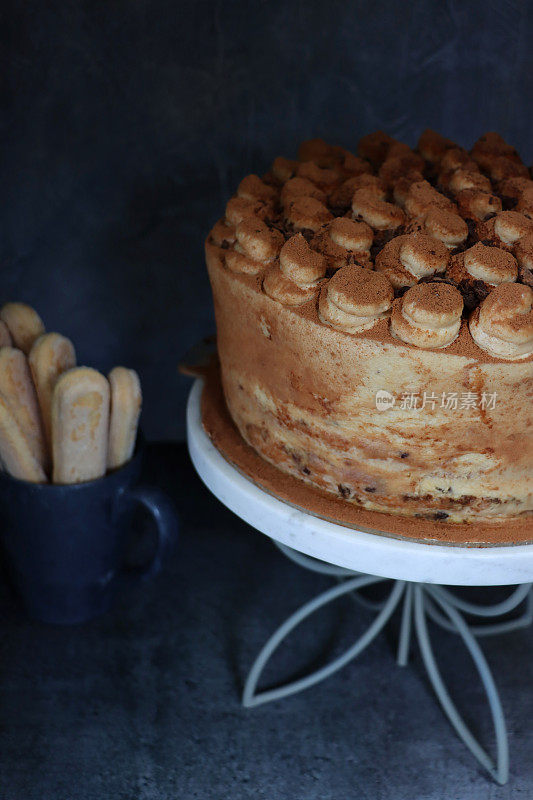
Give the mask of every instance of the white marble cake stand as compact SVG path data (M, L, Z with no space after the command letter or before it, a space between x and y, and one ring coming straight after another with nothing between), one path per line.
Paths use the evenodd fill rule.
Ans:
M197 379L190 393L187 410L188 447L193 464L206 485L221 502L253 527L269 536L286 556L301 566L337 578L336 584L294 612L266 642L250 671L243 691L243 704L248 707L283 698L309 687L328 677L362 652L384 627L395 611L401 607L401 621L397 661L402 667L407 664L414 629L428 676L443 709L456 732L480 763L498 783L505 784L509 773L508 738L499 695L491 672L477 641L478 637L504 633L531 624L533 617L533 545L475 548L427 544L359 531L317 517L277 499L256 485L228 462L214 446L202 427L200 404L203 382ZM357 603L376 610L377 615L368 629L347 651L327 665L300 679L269 690L257 690L259 679L269 659L288 634L303 620L330 601L349 593ZM496 743L496 758L492 759L474 737L457 710L440 675L428 631L428 620L460 635L474 662L490 705ZM440 584L459 586L514 586L505 600L493 605L469 603ZM359 593L365 586L392 581L390 593L383 602L371 602ZM474 625L465 620L465 614L470 618L500 618L496 622ZM509 618L509 613L520 607L520 611Z

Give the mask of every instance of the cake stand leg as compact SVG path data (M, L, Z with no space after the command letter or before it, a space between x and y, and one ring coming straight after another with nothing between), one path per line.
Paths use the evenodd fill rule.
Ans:
M440 591L428 585L416 585L414 589L414 614L417 637L425 667L432 686L445 713L456 732L466 746L478 761L501 786L508 781L509 767L508 740L506 726L499 695L490 669L475 637L457 609L443 597ZM488 700L494 727L497 754L495 763L477 741L463 720L451 698L441 677L432 648L426 624L427 602L427 595L438 605L456 631L460 635L474 662L484 688Z
M451 605L459 611L474 616L485 618L491 618L504 616L512 611L524 602L524 609L517 617L492 624L474 625L469 626L470 632L478 638L510 632L519 629L529 627L533 621L533 593L531 584L523 584L515 588L508 598L499 603L486 605L470 603L454 595L452 591L441 586L432 586L433 593L438 593L442 600ZM433 603L427 603L427 615L436 623L450 632L457 633L454 627L438 610Z
M405 584L402 580L394 582L393 587L381 610L367 630L346 652L325 666L302 678L269 690L257 691L257 686L265 666L282 641L304 620L320 608L342 596L367 586L383 582L384 579L372 576L364 575L352 578L322 593L299 609L288 618L266 642L256 659L246 679L242 700L244 707L252 707L283 698L301 691L327 678L360 654L375 638L384 627L398 606L405 589Z
M399 640L397 655L397 664L402 667L408 664L411 639L413 608L414 585L410 582L406 587L405 597L402 610L402 615Z
M320 574L341 577L352 577L363 574L324 562L306 555L278 542L274 542L278 549L290 560L302 567Z

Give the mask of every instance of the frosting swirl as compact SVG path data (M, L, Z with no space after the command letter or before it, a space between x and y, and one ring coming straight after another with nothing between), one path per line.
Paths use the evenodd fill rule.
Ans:
M271 170L276 179L282 183L286 182L296 174L300 162L277 156L272 164Z
M380 130L379 130L360 138L357 149L359 156L369 161L374 167L378 167L386 158L391 146L395 141L391 136Z
M282 247L279 255L280 269L285 276L302 288L313 285L326 275L326 265L324 257L311 249L302 234L298 233L289 239Z
M491 193L492 187L490 180L479 172L460 168L453 172L448 182L448 188L455 194L468 189L475 189Z
M270 209L269 205L257 200L240 197L233 197L226 203L225 218L228 224L235 226L245 218L250 216L264 218L266 217Z
M431 206L424 218L424 225L427 232L436 239L440 240L448 248L454 248L465 242L468 236L468 227L465 221L456 213L445 208L437 206Z
M397 228L404 223L405 217L401 209L397 206L375 197L368 190L363 188L356 191L352 199L352 210L355 217L359 217L371 227L377 230L392 230Z
M384 181L375 175L371 175L363 172L362 174L349 178L332 192L330 199L331 205L343 208L350 208L354 194L360 189L365 189L368 195L371 195L383 201L386 197L386 187Z
M372 244L373 238L372 228L363 222L352 220L348 218L337 218L332 221L329 226L329 235L332 241L339 246L351 252L362 253L368 253Z
M522 360L533 354L533 289L525 285L513 283L511 284L502 284L494 288L488 296L474 312L470 319L469 327L472 337L479 347L494 356L508 360Z
M240 183L237 190L237 196L251 201L255 201L259 200L267 203L273 201L276 196L276 192L275 188L265 183L256 174L250 174L244 178Z
M455 143L433 130L428 128L423 131L418 141L418 149L424 159L428 161L432 164L438 164L442 159L448 150L456 147Z
M490 161L486 168L492 180L499 182L514 177L518 177L529 178L529 173L527 167L523 164L504 156L498 156Z
M453 204L449 199L432 187L430 183L424 180L412 183L406 197L404 207L407 214L412 217L420 217L426 214L431 207L434 206L449 210L454 208Z
M479 242L464 253L464 266L467 273L472 277L493 286L516 281L518 271L516 259L509 253L496 247L486 246Z
M497 158L502 156L520 163L520 159L515 149L504 140L500 135L495 132L487 132L480 137L475 143L471 151L471 157L479 166L483 170L489 172L493 163Z
M263 280L263 292L272 299L285 305L294 306L299 306L309 301L315 297L318 289L317 285L302 288L288 278L281 271L278 265L273 265L267 272Z
M316 294L326 273L326 262L322 255L312 250L305 239L301 234L296 234L287 241L280 250L279 261L265 276L263 286L265 293L273 299L287 305L300 305L312 299Z
M420 278L444 272L447 266L449 258L449 250L439 241L422 232L416 232L397 237L386 244L375 258L375 270L384 273L395 288L401 288L407 286L415 286Z
M348 265L338 270L321 292L319 304L319 315L322 321L334 328L349 333L355 333L366 330L374 326L378 320L388 316L394 295L392 286L385 276L357 265Z
M308 180L326 192L338 183L338 174L334 170L327 168L322 168L312 161L307 161L300 164L297 171L297 176Z
M286 210L286 218L297 230L308 229L316 231L323 225L332 220L333 216L323 203L313 197L307 196L302 197L297 197L289 206Z
M314 161L319 167L326 168L332 167L342 159L344 154L343 148L329 144L319 137L301 142L298 151L298 157L300 162Z
M522 197L523 193L528 191L533 185L533 181L528 178L522 177L512 177L499 182L498 190L501 196L507 199L514 199L518 201Z
M326 203L326 194L317 186L308 179L301 177L293 177L288 180L281 189L280 197L282 204L288 208L293 201L300 197L313 197L322 203Z
M231 245L236 241L235 229L233 225L229 225L223 220L218 220L213 227L211 231L211 238L214 244L218 246Z
M403 267L415 277L420 278L445 271L449 258L449 251L441 242L430 236L422 233L414 233L406 236L399 250L399 259Z
M423 349L439 349L449 346L457 337L460 329L463 300L459 291L454 287L445 283L421 283L411 288L400 298L394 302L390 325L393 336Z
M494 217L494 233L503 244L511 246L529 233L533 231L533 220L519 212L513 211L503 211Z
M245 274L256 274L275 259L284 241L284 237L279 231L271 230L260 218L246 217L236 226L236 243L233 250L226 250L225 255L225 263L230 271Z
M440 162L441 174L438 179L440 180L443 175L451 173L460 168L466 168L471 167L478 168L476 163L471 157L466 150L457 146L455 146L445 151Z
M422 173L425 167L423 159L419 156L411 151L404 155L388 156L379 169L379 177L383 179L388 185L393 185L400 177L411 177L415 180L422 181L424 177Z
M529 270L533 270L533 231L532 231L518 241L514 248L514 254L520 266Z
M360 157L346 151L342 164L343 171L353 177L355 177L367 173L371 173L372 169L368 162Z
M336 270L354 260L367 262L370 258L370 248L373 242L373 231L365 222L352 220L345 217L335 219L315 234L310 243L312 248L323 254L329 270Z
M521 212L533 218L533 182L529 180L528 184L530 184L524 188L519 198L516 206L516 210Z
M494 215L502 210L502 200L496 195L474 189L466 189L459 192L456 196L456 201L460 215L468 219L476 219L482 221Z

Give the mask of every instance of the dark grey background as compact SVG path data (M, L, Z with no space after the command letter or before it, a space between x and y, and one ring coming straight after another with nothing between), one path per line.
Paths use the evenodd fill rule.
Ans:
M363 134L380 127L412 144L427 124L469 146L486 129L498 129L531 161L533 116L533 7L529 1L453 2L337 2L227 2L126 0L38 2L3 4L5 99L2 128L1 299L22 299L35 304L49 327L72 336L81 361L106 369L119 362L139 369L145 392L144 427L149 438L182 438L187 381L175 372L179 355L213 326L209 288L203 264L203 237L244 173L264 170L277 154L291 155L300 139L319 134L350 147Z
M150 438L182 439L184 403L189 382L175 371L179 356L213 326L209 288L203 264L203 237L244 173L264 170L277 153L293 154L298 140L319 134L351 147L361 135L380 126L412 144L427 124L469 146L485 129L499 129L531 162L533 117L533 8L530 2L355 2L192 2L21 0L1 5L3 98L1 135L0 300L21 299L36 305L50 330L61 330L75 339L80 361L106 369L119 362L139 369L145 392L144 428ZM303 800L467 800L533 798L530 671L531 629L483 643L501 690L510 734L512 769L510 786L501 789L491 784L450 730L430 692L417 654L406 671L393 666L398 619L361 659L321 686L287 701L245 713L238 704L242 681L262 643L287 614L331 584L286 562L270 543L228 512L199 484L182 445L151 447L146 479L163 485L176 500L182 520L181 544L160 578L144 590L123 596L115 612L82 628L49 628L27 621L2 580L0 610L5 634L1 643L0 795L7 800L108 800L166 800L172 798ZM342 652L369 621L348 602L308 627L282 652L266 682ZM471 666L456 638L433 631L444 674L460 706L486 746L492 748L490 720Z

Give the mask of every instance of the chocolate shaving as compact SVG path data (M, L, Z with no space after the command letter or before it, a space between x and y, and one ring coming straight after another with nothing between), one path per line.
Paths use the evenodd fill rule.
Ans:
M469 218L464 218L467 225L468 230L468 234L467 239L465 244L467 248L471 246L477 242L476 227L476 220Z
M400 235L404 234L404 226L399 227L394 229L384 230L380 230L375 232L374 242L374 246L380 250L390 241Z
M518 202L518 198L514 197L507 197L509 196L499 195L502 202L502 206L503 210L513 210L516 206Z
M283 235L286 240L290 238L295 234L295 230L289 223L282 219L275 220L271 220L267 219L265 221L268 226L271 230L275 230L279 232Z
M301 233L305 240L309 243L314 236L315 235L315 231L311 229L306 228L302 228L299 232Z
M533 288L533 272L532 270L521 265L518 265L518 281L523 284L524 284Z
M443 187L442 184L435 184L435 187L439 193L443 195L448 199L455 204L456 200L455 196L454 195L452 191L447 188Z
M406 285L407 286L398 287L394 287L394 297L396 298L400 298L407 292L410 287Z
M334 217L341 217L345 216L350 209L350 206L338 206L328 205L329 210L330 210Z
M449 278L436 276L436 275L423 276L419 281L420 284L424 283L431 284L447 284L452 286L456 288L459 288L456 282ZM411 287L405 286L395 289L395 297L402 297L405 293Z
M484 282L478 279L463 279L457 287L463 296L464 308L466 313L470 312L476 308L479 304L483 300L488 296L490 289Z
M457 283L451 279L446 277L441 277L434 275L425 276L420 279L418 283L443 283L448 284L457 288Z
M280 182L270 170L262 176L262 179L265 184L272 186L278 189L280 185Z

